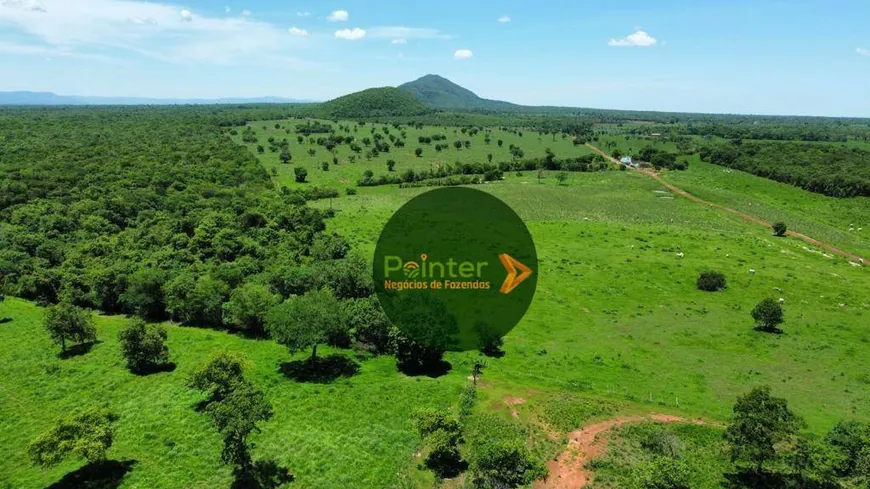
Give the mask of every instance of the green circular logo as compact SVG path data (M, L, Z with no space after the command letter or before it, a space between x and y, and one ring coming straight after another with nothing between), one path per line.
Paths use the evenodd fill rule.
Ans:
M466 187L449 187L429 191L410 200L391 217L381 234L375 251L373 276L377 294L384 311L398 328L412 339L428 347L457 351L486 349L510 331L521 319L530 305L536 289L538 265L534 242L524 223L508 205L488 193Z

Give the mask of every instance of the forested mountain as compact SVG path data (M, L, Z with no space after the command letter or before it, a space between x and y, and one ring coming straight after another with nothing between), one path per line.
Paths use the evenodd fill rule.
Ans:
M337 98L316 107L317 113L327 117L346 118L378 117L393 116L409 116L422 115L434 111L412 95L397 88L390 87L368 89Z
M496 110L515 110L521 106L506 102L481 98L471 91L454 83L447 79L437 75L430 74L399 86L398 88L412 94L429 106L441 109L457 109L466 110L473 109Z

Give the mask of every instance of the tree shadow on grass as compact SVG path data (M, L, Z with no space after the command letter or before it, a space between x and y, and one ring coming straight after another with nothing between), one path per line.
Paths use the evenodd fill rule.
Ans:
M84 355L91 351L94 346L103 342L98 340L92 342L82 343L74 345L61 352L58 356L62 359L67 359L75 357Z
M777 327L771 328L773 329L760 326L754 326L754 331L761 333L777 335L782 335L785 331Z
M279 366L279 371L289 378L298 382L311 383L330 383L342 377L348 378L357 374L359 370L359 365L353 360L343 355L337 354L324 357L317 357L313 363L310 359L292 361L283 363Z
M164 364L150 365L131 372L138 376L147 376L153 374L167 372L172 372L176 369L177 365L173 362L163 363Z
M13 321L14 320L10 317L3 317L1 318L0 319L0 324L5 324Z
M101 462L91 463L84 466L73 472L68 473L59 481L47 487L46 489L115 489L119 487L127 473L131 471L133 467L137 462L134 460L118 461L112 460L107 460Z
M404 374L411 377L422 376L433 378L437 378L445 375L452 370L452 365L443 359L441 360L425 362L397 362L398 369Z
M230 489L276 489L283 485L294 481L294 477L287 468L281 467L273 460L263 460L255 462L251 468L246 471L238 470L234 473L235 479Z
M505 356L505 352L501 348L497 347L486 347L488 348L483 348L479 350L484 356L491 358L501 358Z

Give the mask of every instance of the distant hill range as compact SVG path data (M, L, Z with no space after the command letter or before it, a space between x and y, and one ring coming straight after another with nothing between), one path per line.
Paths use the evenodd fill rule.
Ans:
M276 97L237 98L199 99L169 99L130 97L63 96L48 92L15 91L17 92L0 92L0 105L27 105L31 106L48 105L197 105L220 104L265 104L312 103L312 100L295 99Z
M411 82L400 85L399 89L412 94L429 106L437 109L484 110L502 111L507 110L516 110L522 107L508 102L486 99L480 97L471 91L454 83L447 79L437 75L429 74Z

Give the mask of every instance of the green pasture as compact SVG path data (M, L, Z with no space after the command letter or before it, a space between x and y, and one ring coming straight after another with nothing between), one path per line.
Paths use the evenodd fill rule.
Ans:
M526 158L540 158L545 156L546 149L551 149L559 159L587 154L591 151L582 145L574 145L571 139L529 131L519 131L523 135L494 128L490 133L491 142L487 145L485 141L486 131L480 131L475 135L463 134L459 128L438 126L425 126L421 129L405 126L406 138L404 148L391 147L389 153L382 153L370 159L366 158L367 147L363 145L362 139L366 137L373 139L372 129L388 138L381 129L387 127L391 133L399 137L401 132L391 126L369 123L364 124L347 121L339 123L352 129L350 133L338 132L343 135L353 135L363 149L356 157L356 163L350 163L349 157L355 154L346 143L335 148L335 155L339 164L333 164L333 155L323 147L309 142L307 136L300 145L295 130L296 125L304 124L306 120L291 119L276 121L260 121L249 123L260 142L246 145L260 160L269 172L276 168L277 174L273 178L277 184L295 188L306 186L321 186L342 189L355 186L366 170L372 171L375 178L388 174L387 160L395 160L394 173L400 174L409 169L426 170L453 163L486 162L488 154L492 154L494 163L511 160L510 145L522 147ZM278 141L286 138L290 144L291 162L283 165L279 158L281 152L269 152L268 137L273 137ZM308 183L300 184L294 181L294 170L297 166L308 170ZM423 144L417 142L420 136L431 136L437 134L445 135L447 140ZM471 148L456 149L453 144L456 140L471 141ZM439 143L448 145L447 149L437 152L434 146ZM233 141L243 144L240 129L239 134L233 137ZM417 148L424 149L421 158L414 155ZM256 150L258 145L264 146L265 152L259 155ZM322 162L329 163L329 171L322 170ZM327 121L318 121L332 125L338 131L338 124ZM321 134L312 134L313 139L327 135ZM308 154L311 149L315 149L315 155ZM503 140L503 145L499 148L498 140ZM275 129L277 123L281 128Z

